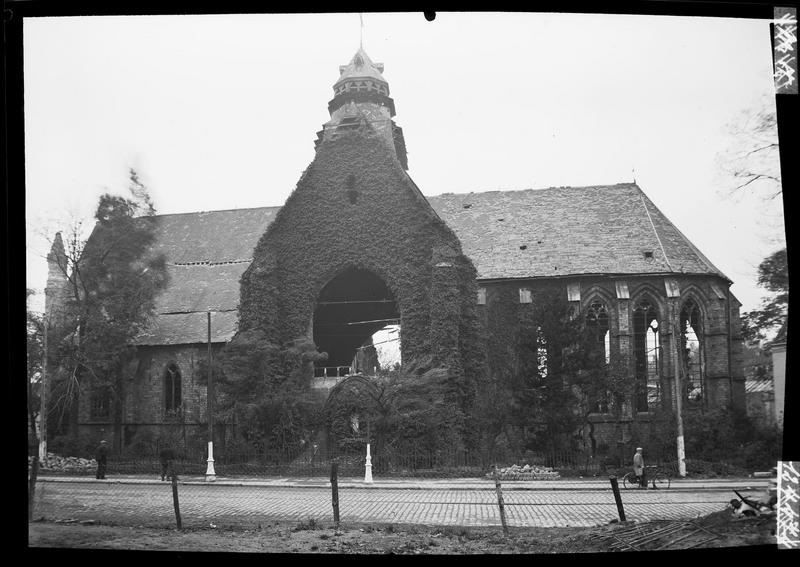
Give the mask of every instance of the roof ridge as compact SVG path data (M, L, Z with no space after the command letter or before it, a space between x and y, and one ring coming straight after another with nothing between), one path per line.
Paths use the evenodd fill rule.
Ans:
M635 183L625 182L624 183L597 185L571 186L553 186L536 188L514 189L500 189L485 191L472 191L460 193L448 192L427 196L431 198L443 196L458 195L470 195L496 193L513 193L532 192L552 190L575 189L601 189L624 188L634 187L642 191Z
M642 189L637 187L642 196L669 225L674 229L677 234L692 251L709 269L730 282L731 282L730 278L714 265L707 256L700 251L692 242L653 202L644 192Z
M657 240L663 256L666 263L670 271L674 271L665 250L663 243L653 222L652 217L645 201L644 193L640 191L639 195L643 206L647 215L648 220Z
M282 208L282 205L272 205L274 206L250 207L241 207L225 209L204 210L198 211L191 211L176 213L165 213L153 215L153 218L157 218L169 216L194 215L213 213L230 212L251 211L265 209L278 209Z
M223 261L211 261L203 260L187 262L168 262L167 265L184 267L185 266L196 266L200 265L211 266L215 266L232 264L251 263L253 260L253 258L246 259L239 259Z

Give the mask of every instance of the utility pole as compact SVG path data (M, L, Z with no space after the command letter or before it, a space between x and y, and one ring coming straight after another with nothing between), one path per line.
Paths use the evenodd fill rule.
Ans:
M680 359L678 352L678 345L680 333L680 329L679 314L677 308L679 299L673 305L673 315L671 324L672 330L672 344L675 391L677 422L677 452L679 472L679 476L683 479L686 475L685 452L684 440L683 419L683 386L679 367Z
M205 480L209 482L215 481L215 476L213 452L213 380L212 361L211 338L211 309L207 310L207 344L208 348L207 355L208 374L207 393L207 408L208 430L208 451L207 468Z

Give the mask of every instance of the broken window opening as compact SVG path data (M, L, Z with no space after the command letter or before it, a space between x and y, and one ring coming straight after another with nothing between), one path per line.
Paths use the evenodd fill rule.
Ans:
M633 312L633 328L636 392L636 407L638 412L645 412L656 408L661 399L660 370L661 349L659 331L658 313L655 307L646 300L641 300Z
M164 381L164 408L166 417L177 417L180 412L182 400L181 385L181 373L176 363L171 363L165 368Z
M590 339L594 344L591 345L599 359L607 366L610 362L611 353L610 346L610 329L609 318L606 307L601 301L593 301L587 310L586 323L590 333ZM592 404L591 411L597 413L607 413L609 410L609 403L610 395L608 391L598 393L597 398Z
M327 360L316 363L314 371L315 378L339 378L354 374L376 375L381 369L395 369L401 365L400 315L393 295L383 280L368 270L350 268L332 279L320 292L313 318L313 338L319 352L327 352Z
M548 374L548 362L547 341L542 329L541 326L536 326L536 342L537 364L537 370L540 378L546 378Z
M106 420L110 418L110 394L108 388L103 386L96 386L92 388L90 399L90 420Z
M680 314L680 342L682 357L682 366L685 382L685 395L690 400L699 401L703 400L704 388L704 367L703 345L701 340L702 332L702 316L698 306L692 299L688 299L684 304Z
M375 375L382 369L400 369L400 324L390 324L372 334L366 343L358 348L351 365L351 373L356 374Z
M599 301L595 301L588 307L586 321L587 325L592 331L592 335L599 349L602 349L605 364L610 363L610 330L609 317L605 305Z

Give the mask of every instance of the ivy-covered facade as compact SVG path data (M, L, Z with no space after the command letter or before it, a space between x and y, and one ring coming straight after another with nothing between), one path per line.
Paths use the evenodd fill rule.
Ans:
M156 216L156 251L166 255L170 285L158 298L157 314L150 329L138 338L139 359L129 370L129 390L125 398L123 446L139 435L175 423L202 436L206 420L206 366L210 341L212 359L239 336L256 334L279 348L302 340L314 344L323 357L298 359L299 371L322 399L339 380L357 371L353 364L376 331L395 324L403 368L440 369L448 374L463 415L468 418L485 382L503 383L524 369L547 363L536 344L539 325L532 313L546 290L559 290L573 317L583 317L596 335L602 363L622 368L633 387L616 412L610 399L594 398L588 411L593 443L625 443L631 438L630 424L675 403L676 375L683 379L686 401L714 406L744 404L738 301L730 293L731 282L660 212L636 184L453 194L426 197L411 179L403 130L394 122L395 108L382 68L361 49L341 68L329 106L331 118L316 136L316 155L283 206ZM96 436L111 430L107 410L85 392L80 407L80 428ZM51 297L58 297L56 250L51 261ZM221 439L229 437L237 424L218 423Z

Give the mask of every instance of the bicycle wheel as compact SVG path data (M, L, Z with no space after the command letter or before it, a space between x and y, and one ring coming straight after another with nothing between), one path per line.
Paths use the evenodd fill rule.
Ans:
M653 484L654 488L659 489L668 489L670 486L670 478L666 474L662 473L656 473L653 479Z
M638 479L631 472L627 472L622 478L622 483L624 488L627 489L635 488L638 484Z

